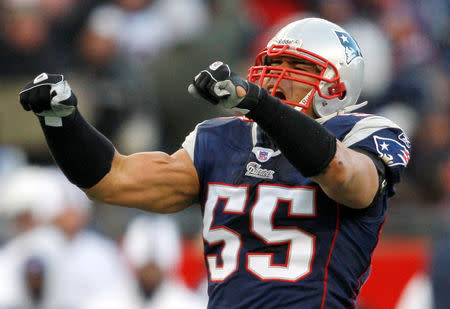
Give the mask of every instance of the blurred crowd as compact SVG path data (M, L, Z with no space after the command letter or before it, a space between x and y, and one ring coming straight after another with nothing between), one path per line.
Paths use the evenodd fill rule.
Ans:
M24 309L31 308L54 309L66 308L83 309L114 308L120 309L183 308L204 308L206 303L206 294L199 283L197 289L189 289L181 275L182 240L179 228L174 220L167 216L162 216L139 214L129 221L120 240L115 241L88 227L92 204L79 189L68 182L58 169L33 166L26 166L18 169L2 185L0 192L2 207L1 214L7 217L12 225L9 239L0 249L0 308L11 308Z
M449 30L449 1L440 0L164 0L1 0L0 5L0 190L0 277L9 279L0 281L0 308L100 308L189 308L205 301L204 270L201 263L200 214L197 206L178 215L162 217L129 209L92 204L81 197L81 192L67 183L55 170L43 137L33 116L22 112L17 100L17 94L21 87L41 72L64 73L79 99L81 110L99 131L111 139L122 153L153 150L175 151L198 122L228 113L190 98L186 86L197 72L215 60L222 60L244 76L256 55L265 45L276 29L292 20L310 16L320 16L343 26L359 42L366 64L364 85L361 99L370 101L361 111L386 116L404 128L412 144L412 156L397 195L391 202L391 212L384 233L424 236L436 239L450 231L450 177ZM178 306L170 296L176 289L184 306Z

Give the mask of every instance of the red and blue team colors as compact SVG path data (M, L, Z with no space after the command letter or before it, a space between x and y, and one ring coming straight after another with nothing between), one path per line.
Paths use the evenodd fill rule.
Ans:
M352 308L361 287L370 274L371 256L377 244L382 227L386 217L387 199L395 193L394 188L409 160L410 145L407 136L396 124L385 118L373 115L353 113L336 116L324 122L323 126L331 132L346 146L372 152L381 158L386 167L386 188L378 204L362 210L351 209L330 199L315 182L302 176L287 160L274 143L256 124L241 117L220 118L204 121L187 137L183 145L193 160L198 173L201 187L200 198L203 215L203 232L205 256L209 282L209 308Z

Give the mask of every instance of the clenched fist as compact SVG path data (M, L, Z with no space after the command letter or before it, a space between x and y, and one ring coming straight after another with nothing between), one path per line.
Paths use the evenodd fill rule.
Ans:
M206 70L202 70L200 73L196 75L192 83L189 85L188 90L190 94L196 97L200 97L215 105L218 105L225 108L235 108L247 109L250 107L248 103L250 99L259 93L259 87L243 79L231 70L229 66L220 61L216 61L209 66Z
M77 105L77 98L73 93L68 83L61 74L53 74L41 73L31 82L26 85L19 93L19 99L22 106L26 111L32 110L37 115L47 117L54 117L59 118L67 116L73 113Z

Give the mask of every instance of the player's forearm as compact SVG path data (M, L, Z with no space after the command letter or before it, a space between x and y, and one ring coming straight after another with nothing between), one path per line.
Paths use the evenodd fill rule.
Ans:
M375 167L370 158L365 155L347 148L338 141L336 154L326 169L320 174L311 178L320 185L324 192L332 199L341 204L354 208L364 208L371 204L378 190L378 175Z
M32 110L38 117L48 145L56 162L70 181L81 188L90 188L100 181L109 171L115 150L110 141L88 123L77 110L77 99L69 84L62 74L53 74L41 73L32 81L27 84L19 93L19 100L24 110L28 111Z
M258 123L262 129L270 135L277 143L283 153L286 157L304 176L309 177L317 175L324 171L332 160L336 152L336 138L318 123L314 120L306 115L295 110L274 97L269 95L265 89L260 89L253 85L250 88L246 98L243 102L244 108L249 107L250 111L247 115ZM253 102L244 102L249 98ZM259 91L258 95L252 92Z
M88 123L76 109L71 115L62 118L62 126L56 127L46 125L44 117L39 117L40 123L44 133L46 140L54 159L69 180L76 185L82 188L89 188L93 186L97 183L109 172L114 154L114 148L110 141Z
M310 177L317 182L328 196L337 202L353 208L363 208L371 204L378 187L378 176L375 168L369 158L344 146L329 132L321 125L313 119L293 109L276 98L269 95L265 89L260 89L261 93L257 96L249 94L254 98L258 96L258 101L253 102L253 107L249 104L250 110L248 116L257 122L276 142L287 159L306 177Z

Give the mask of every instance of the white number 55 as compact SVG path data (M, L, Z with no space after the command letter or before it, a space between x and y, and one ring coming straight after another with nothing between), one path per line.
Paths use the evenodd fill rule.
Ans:
M268 245L288 244L286 263L282 265L273 263L273 253L256 253L247 254L246 266L247 270L262 280L272 280L297 281L310 273L314 256L315 236L308 233L296 227L275 227L273 221L274 215L281 201L289 204L288 216L297 217L316 217L315 198L315 189L311 187L287 187L278 185L262 184L258 186L256 200L250 212L250 218L249 227L251 232ZM210 255L206 257L212 282L221 282L238 270L239 260L239 254L243 244L240 234L226 226L219 226L213 227L214 216L217 205L221 200L225 202L222 213L239 215L244 213L248 197L248 186L235 186L223 184L209 184L203 220L203 237L209 245L224 244L221 253L222 265L218 267L218 255Z

